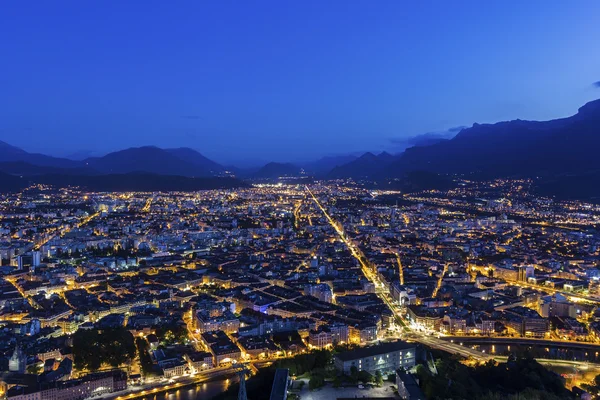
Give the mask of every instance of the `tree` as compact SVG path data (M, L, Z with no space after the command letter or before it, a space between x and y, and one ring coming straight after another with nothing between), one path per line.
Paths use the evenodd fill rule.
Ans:
M373 381L373 376L369 373L367 371L361 370L360 372L359 370L357 377L358 381L365 383L372 383Z
M98 350L99 335L97 330L83 330L79 329L73 336L73 347L74 365L77 370L82 370L86 369L92 371L96 371L101 367L102 363L101 355Z
M140 361L142 373L146 376L154 373L154 367L152 359L148 352L149 346L147 340L139 336L136 340L136 344L138 355Z
M381 386L383 383L383 378L381 373L378 369L375 374L375 383L377 386Z
M357 379L358 375L358 368L357 370L356 366L352 365L350 368L350 375L353 379Z
M339 388L341 386L342 382L342 380L340 376L336 376L333 380L333 387L335 388Z
M433 374L425 367L420 364L417 368L417 375L426 398L437 399L465 399L488 400L528 400L573 399L574 395L564 387L564 380L558 375L546 369L533 359L512 357L508 362L498 364L491 362L475 367L469 367L450 357L446 356L436 361L437 374Z
M187 329L185 325L177 324L171 324L167 325L163 325L158 327L155 332L157 336L161 341L167 345L178 343L185 343L188 339L188 333Z
M78 330L73 336L73 346L74 364L75 368L81 370L86 369L92 371L96 371L104 364L116 367L125 363L134 357L136 349L133 337L130 332L123 327L108 329L100 331L95 329L89 330Z
M329 350L317 350L306 354L299 354L292 358L280 360L276 363L278 368L288 368L291 375L302 375L317 369L326 369L331 362L332 354Z
M320 374L312 374L309 381L309 389L312 390L319 388L323 386L325 382L324 377Z
M33 374L37 375L40 374L43 370L43 365L42 367L41 363L36 363L28 366L27 366L26 370L28 374Z

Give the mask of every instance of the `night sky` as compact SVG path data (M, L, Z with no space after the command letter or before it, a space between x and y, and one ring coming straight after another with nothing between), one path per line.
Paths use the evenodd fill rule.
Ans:
M258 1L24 1L3 2L0 8L0 139L31 151L63 156L82 151L96 155L130 146L155 145L163 147L190 146L221 163L241 163L262 160L305 160L324 155L364 151L395 151L404 138L474 123L514 119L550 119L573 114L585 102L600 97L600 14L599 0L568 2L560 0L500 1L386 1L382 0Z

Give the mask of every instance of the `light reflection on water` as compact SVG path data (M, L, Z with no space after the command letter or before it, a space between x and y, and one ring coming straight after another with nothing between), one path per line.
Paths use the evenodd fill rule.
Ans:
M144 400L208 400L217 395L225 391L235 380L233 377L232 379L213 381L183 388L175 390L175 389L140 398Z

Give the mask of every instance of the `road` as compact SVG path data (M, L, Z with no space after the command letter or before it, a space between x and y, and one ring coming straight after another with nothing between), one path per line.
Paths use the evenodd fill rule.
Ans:
M152 195L150 196L149 196L145 203L144 207L140 211L146 213L150 211L152 202L153 202L154 198L154 196Z
M376 293L385 303L392 312L402 323L404 329L409 331L407 335L397 337L417 342L432 348L441 350L475 360L479 362L485 362L493 359L497 361L506 361L506 357L500 356L495 356L467 347L461 345L457 343L449 342L432 335L416 331L411 329L404 319L399 307L393 304L393 300L388 288L381 282L376 274L372 272L368 264L364 255L356 245L346 238L342 226L334 221L307 186L306 189L320 210L348 248L352 255L356 258L360 265L366 278L370 280L376 287ZM600 364L585 363L561 360L543 359L538 359L541 364L549 366L571 366L587 370L600 372ZM445 268L440 278L439 285L445 272Z
M492 358L490 355L455 343L447 342L436 337L432 336L416 331L410 329L409 325L405 323L403 316L398 307L393 304L393 300L388 288L380 281L378 277L367 263L365 256L359 248L347 238L340 224L335 222L307 186L306 189L308 193L347 247L352 255L358 262L366 278L375 285L377 295L384 302L397 318L404 322L405 329L409 330L410 334L406 338L421 343L430 347L446 351L450 353L472 358L479 361L486 361Z
M58 236L62 236L63 234L67 233L72 229L69 227L63 227L65 228L58 229L51 234L48 238L34 245L33 249L38 250L53 239ZM97 212L93 214L86 217L76 224L76 228L80 228L84 226L91 221L101 214Z
M482 344L515 344L543 346L558 346L564 348L582 349L592 351L600 351L600 343L584 342L580 341L556 339L533 338L517 337L498 337L476 336L446 336L442 339L449 341L451 340L465 343Z
M595 296L585 295L572 292L568 292L561 290L553 289L555 288L540 285L532 284L528 282L506 280L514 285L532 289L562 295L572 300L577 302L582 300L587 302L596 304L600 304L600 296Z
M95 397L95 399L116 400L133 399L151 394L184 387L190 385L206 382L222 376L229 376L234 375L236 371L234 367L229 366L227 367L216 368L191 376L178 378L175 382L168 383L166 382L154 382L143 385L130 386L127 390L114 393L107 393L107 394Z
M396 318L403 322L404 329L410 332L406 335L397 337L414 341L435 349L447 351L452 354L456 354L482 362L492 359L498 359L498 357L455 343L444 340L439 337L416 331L411 329L404 319L402 314L397 306L393 304L393 300L388 288L380 281L378 276L374 273L368 263L367 259L359 248L347 238L341 225L332 218L312 192L307 185L306 189L331 226L333 227L352 255L358 262L366 278L375 285L377 295L381 298L392 312ZM559 360L545 360L547 365L564 365L565 361ZM442 279L446 271L446 265L438 282L438 289L441 285ZM597 364L589 364L594 366L594 368L600 368Z
M400 285L404 285L404 276L403 269L399 253L396 252L394 253L396 258L399 270L399 275Z

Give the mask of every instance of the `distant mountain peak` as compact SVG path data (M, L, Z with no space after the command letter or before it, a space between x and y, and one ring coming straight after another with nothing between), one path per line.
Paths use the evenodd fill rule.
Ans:
M358 158L360 159L374 159L377 157L371 152L367 152L365 153Z
M337 166L331 170L328 176L331 178L361 178L378 176L386 166L396 159L396 157L385 151L376 155L371 152L367 152L358 158L345 164Z
M102 172L109 173L117 173L146 172L165 175L176 175L192 177L209 176L215 176L225 168L203 156L199 152L188 148L164 149L150 145L148 146L134 147L110 153L102 157L84 160L91 166Z
M377 159L382 162L386 163L392 161L395 157L391 154L385 151L384 151L377 155Z
M15 146L9 144L9 143L2 141L0 141L0 151L9 151L14 154L26 154L28 153L24 150Z
M600 118L600 99L598 99L589 102L579 108L578 113L578 115L588 117L588 118L593 117Z

